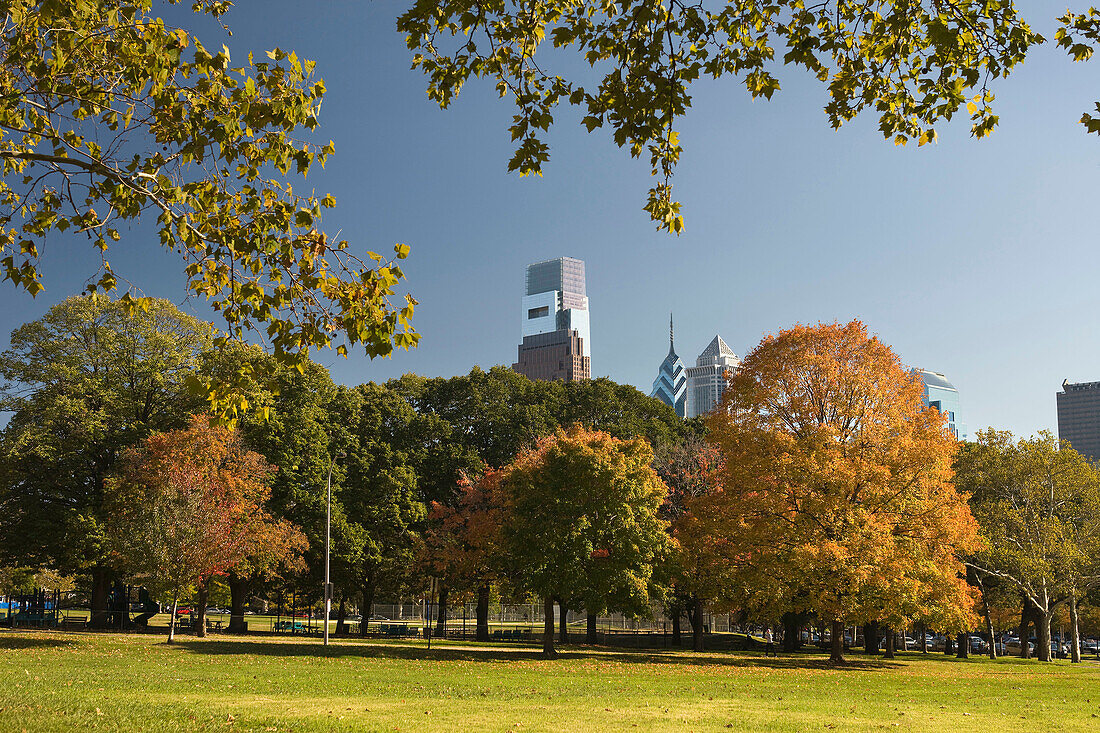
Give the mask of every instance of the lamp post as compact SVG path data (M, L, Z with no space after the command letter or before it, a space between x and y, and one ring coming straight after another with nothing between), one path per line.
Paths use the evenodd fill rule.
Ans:
M328 472L326 495L326 520L325 547L324 612L323 643L326 647L329 643L329 621L331 609L332 591L332 585L330 581L330 556L331 534L331 485L332 471L335 458L346 458L346 453L341 451L330 457L330 464Z

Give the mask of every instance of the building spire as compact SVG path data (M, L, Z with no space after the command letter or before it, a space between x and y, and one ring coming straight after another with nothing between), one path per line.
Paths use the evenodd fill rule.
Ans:
M675 354L674 345L673 315L670 310L670 329L669 333L670 337L670 354Z

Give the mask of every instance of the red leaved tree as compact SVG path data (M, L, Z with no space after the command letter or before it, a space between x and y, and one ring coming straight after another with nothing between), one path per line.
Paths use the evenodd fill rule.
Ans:
M459 483L459 495L451 506L432 501L429 512L429 527L422 537L422 552L428 566L452 588L458 590L477 590L477 608L476 639L483 641L489 641L488 619L491 583L499 577L500 553L500 531L502 520L502 509L497 498L501 470L491 469L475 480L463 476Z
M300 554L306 542L300 531L285 522L274 520L263 508L269 496L269 479L275 469L259 454L244 448L236 431L212 425L206 416L195 416L187 429L153 435L124 455L121 469L109 489L107 499L112 541L122 564L153 592L173 598L168 641L174 638L176 609L180 595L193 589L203 590L210 578L224 574L262 552L292 556ZM195 625L200 635L204 634L204 603L200 602Z

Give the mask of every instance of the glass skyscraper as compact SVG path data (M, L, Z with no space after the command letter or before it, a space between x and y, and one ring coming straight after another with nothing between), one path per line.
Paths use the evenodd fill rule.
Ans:
M666 404L674 408L678 416L682 418L686 417L687 387L687 380L684 365L682 361L675 352L672 317L670 313L670 346L668 354L660 366L650 396L659 398Z
M959 409L960 404L958 391L956 387L948 381L944 374L921 369L912 369L913 373L920 378L924 386L924 402L926 406L934 407L946 416L948 428L958 440L968 440L966 425L961 420Z
M1068 442L1070 446L1091 461L1100 460L1100 382L1082 383L1069 383L1067 379L1062 385L1063 391L1056 394L1057 406L1058 432L1059 439Z
M738 368L740 362L733 350L717 334L696 360L696 366L686 368L687 390L686 417L690 418L713 411L720 402L727 385L727 377Z
M584 262L578 259L565 257L531 264L526 267L525 293L522 299L521 316L522 341L518 351L518 360L512 368L532 379L574 381L590 378L590 328Z

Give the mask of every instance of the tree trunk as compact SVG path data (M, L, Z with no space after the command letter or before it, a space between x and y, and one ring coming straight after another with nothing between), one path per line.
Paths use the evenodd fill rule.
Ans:
M787 652L796 652L799 646L799 632L801 624L801 619L798 614L787 612L781 618L783 629L782 651Z
M1072 637L1070 653L1071 657L1071 663L1081 663L1080 640L1078 612L1075 593L1071 592L1068 599L1070 615Z
M843 639L844 625L842 621L833 621L831 624L831 641L830 662L834 664L840 664L844 663L843 650Z
M884 630L885 634L884 653L884 658L891 659L895 659L896 639L895 630L891 627L887 626Z
M878 645L881 632L880 625L876 622L868 622L863 626L864 640L864 650L866 654L873 655L878 655L879 651Z
M554 634L555 630L554 619L554 597L547 595L544 600L544 621L543 644L543 655L550 657L555 656L554 643Z
M1040 661L1051 662L1050 620L1050 613L1037 607L1034 611L1034 616L1037 633L1037 640L1036 644L1037 648L1037 656Z
M196 588L197 601L193 609L192 618L192 630L195 635L201 638L206 636L205 616L207 603L209 595L209 589L208 582L203 582Z
M438 608L436 629L435 633L438 638L445 638L446 634L447 616L449 590L445 584L441 584L439 589L437 602Z
M682 645L681 630L681 623L682 613L678 609L677 612L673 614L672 621L672 644L678 647Z
M91 608L89 623L89 628L104 629L109 627L108 599L109 593L108 571L104 568L96 567L91 570L92 585Z
M944 654L947 655L954 653L955 649L955 645L950 635L945 633L944 648Z
M927 623L921 622L919 626L921 638L921 650L922 654L927 654L929 650L927 640Z
M956 658L961 659L965 659L969 658L969 637L966 631L963 631L958 634Z
M337 613L337 621L335 631L335 635L347 634L346 613L346 600L342 591L341 593Z
M489 584L482 584L478 590L478 598L476 608L476 632L475 637L477 641L490 641L489 626L489 614L490 588Z
M1020 657L1024 659L1031 659L1031 654L1028 642L1030 636L1029 631L1032 620L1031 603L1024 598L1021 613L1021 620L1019 630L1019 636L1021 644L1021 648Z
M171 607L168 631L167 643L171 645L174 641L175 631L176 615L178 607L178 592L174 592Z
M976 573L974 575L981 593L982 601L982 611L986 626L986 630L987 640L989 644L988 654L991 659L997 659L995 633L986 595L985 587L980 574Z
M569 610L567 606L563 601L559 600L558 604L560 611L560 642L564 645L569 643L568 636L568 618Z
M373 582L365 582L362 587L362 601L360 631L361 636L366 636L368 633L368 626L372 613L375 590L375 586Z
M598 643L597 628L597 614L593 613L587 613L586 643L594 645Z
M692 615L693 647L694 651L700 652L704 650L703 621L703 607L701 599L695 598L693 602L692 611Z
M248 580L231 573L227 578L231 597L231 616L228 631L236 633L244 632L246 628L244 613L249 584Z

